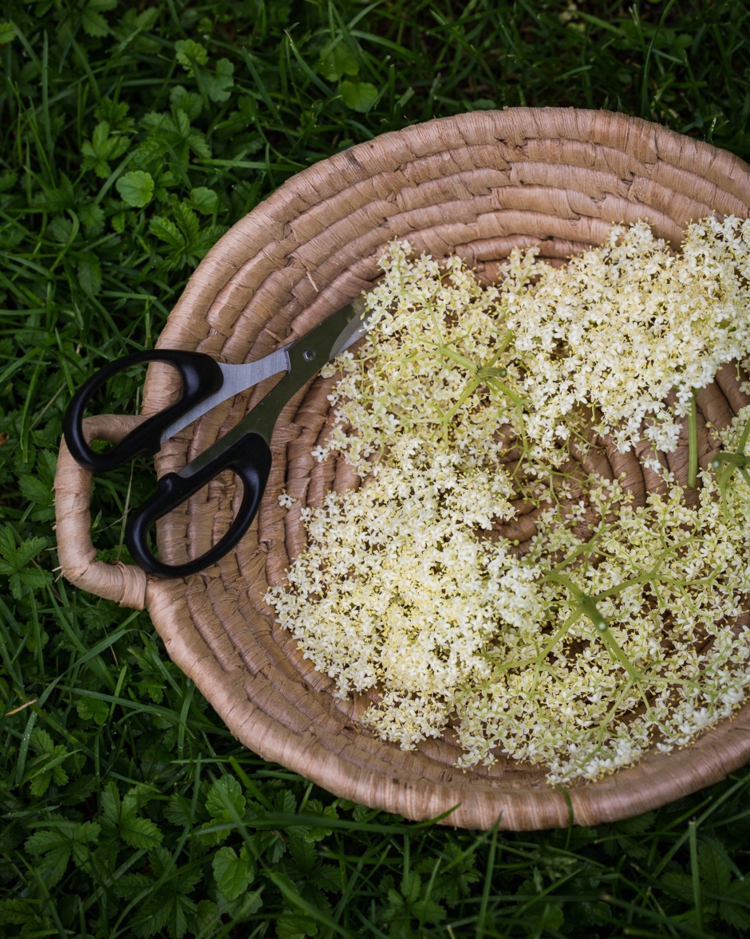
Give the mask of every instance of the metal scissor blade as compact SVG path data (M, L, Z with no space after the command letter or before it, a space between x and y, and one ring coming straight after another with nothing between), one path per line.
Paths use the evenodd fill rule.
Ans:
M258 403L240 423L210 447L200 454L178 473L180 477L187 478L203 470L205 466L215 461L219 465L223 457L239 439L248 434L258 434L270 445L273 428L282 410L291 399L324 365L351 345L365 333L369 325L361 320L362 303L356 301L341 308L303 336L284 347L289 359L287 375Z
M334 359L365 335L370 327L371 320L364 320L359 316L355 316L347 325L338 337L334 344L330 355L330 359Z
M222 372L224 380L219 391L205 399L166 428L160 438L162 443L170 438L219 404L239 393L282 371L289 371L290 361L288 351L288 345L261 359L251 363L236 365L217 363Z

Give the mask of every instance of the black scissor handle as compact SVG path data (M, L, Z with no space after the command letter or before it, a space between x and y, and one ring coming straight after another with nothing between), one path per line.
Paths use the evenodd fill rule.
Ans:
M267 483L271 466L271 451L263 436L251 432L243 436L218 458L208 463L189 477L170 472L159 480L156 493L131 515L126 526L125 540L131 555L138 565L148 573L162 578L187 577L217 562L235 546L246 532L255 517ZM155 558L148 547L147 533L152 525L198 491L217 475L227 469L233 470L243 482L243 496L241 506L229 529L217 544L202 556L180 565L167 565Z
M147 350L126 356L107 365L86 381L76 393L67 408L63 422L63 430L68 449L76 461L90 471L105 472L113 470L143 454L153 455L161 448L161 434L177 419L220 389L223 383L222 371L216 361L206 354L173 350ZM82 425L85 409L92 396L114 375L134 365L153 361L164 362L174 367L182 379L182 388L179 400L146 420L114 446L104 453L96 453L85 440Z

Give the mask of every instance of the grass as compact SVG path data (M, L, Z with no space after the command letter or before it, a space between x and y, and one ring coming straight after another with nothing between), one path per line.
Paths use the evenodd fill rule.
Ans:
M193 268L219 235L293 173L349 145L418 121L477 108L525 104L610 108L652 119L750 158L750 11L741 0L654 3L475 0L382 0L376 3L282 0L200 3L160 0L132 5L109 0L8 0L0 21L0 559L0 801L0 927L5 937L120 937L424 937L659 936L743 936L750 927L750 880L745 881L750 830L750 770L646 816L610 825L533 833L465 832L414 823L346 803L240 748L190 682L169 661L145 616L76 591L56 576L51 487L64 407L80 381L108 360L153 344ZM149 465L96 479L93 500L95 537L104 559L122 555L121 523L127 503L138 504L153 484ZM125 379L113 392L115 407L137 408Z

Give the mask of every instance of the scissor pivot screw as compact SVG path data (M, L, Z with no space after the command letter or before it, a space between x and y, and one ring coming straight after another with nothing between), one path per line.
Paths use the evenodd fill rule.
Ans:
M315 356L315 350L311 349L305 349L302 354L303 359L308 362L312 361Z

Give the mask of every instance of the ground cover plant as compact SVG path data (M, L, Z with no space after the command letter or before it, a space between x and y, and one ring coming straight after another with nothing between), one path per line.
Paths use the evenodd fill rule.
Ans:
M585 929L593 936L742 936L750 926L747 840L750 833L750 770L652 814L616 824L529 834L462 832L403 820L343 802L240 748L187 679L168 661L147 617L73 590L56 573L51 486L64 406L82 380L107 360L152 345L192 269L221 233L290 175L346 146L413 122L470 109L522 104L603 107L643 116L750 158L750 13L742 2L524 2L389 0L373 3L288 0L207 3L50 0L10 2L0 12L0 486L0 735L0 931L8 937L355 936L566 936ZM102 558L123 557L120 520L153 484L145 461L124 474L97 478L92 508ZM139 405L124 383L113 406L132 411Z

